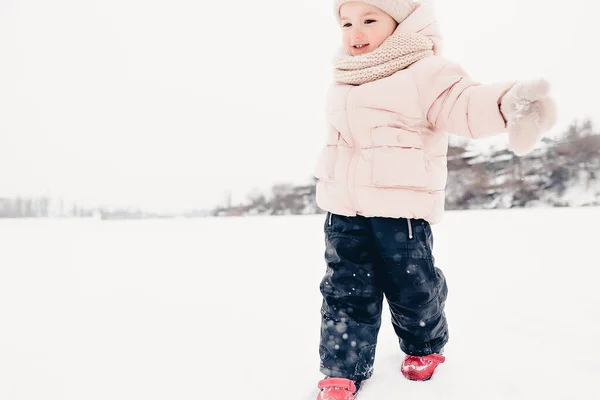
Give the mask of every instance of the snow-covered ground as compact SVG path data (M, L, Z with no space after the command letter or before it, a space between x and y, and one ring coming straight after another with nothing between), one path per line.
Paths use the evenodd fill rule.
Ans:
M319 284L325 269L323 258L323 216L301 216L142 221L51 220L0 220L0 400L94 400L233 399L313 400L317 395L320 288ZM407 382L398 371L402 359L386 308L380 336L373 378L365 384L359 400L414 399L493 399L600 399L600 208L449 212L442 223L433 226L437 266L444 270L449 286L447 313L452 337L445 351L447 359L429 383Z

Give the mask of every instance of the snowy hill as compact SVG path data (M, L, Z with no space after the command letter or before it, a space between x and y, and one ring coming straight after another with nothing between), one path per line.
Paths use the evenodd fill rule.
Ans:
M68 220L0 220L0 262L0 398L4 400L130 400L199 399L314 400L317 392L320 293L319 283L324 273L322 215L263 218L259 217L132 221ZM600 306L598 246L600 207L448 212L443 222L433 226L436 262L448 278L449 292L447 307L451 338L445 352L447 359L429 383L409 382L398 371L402 358L386 309L380 335L373 378L365 384L359 400L416 399L497 400L592 400L600 398L600 348L595 344L600 336Z

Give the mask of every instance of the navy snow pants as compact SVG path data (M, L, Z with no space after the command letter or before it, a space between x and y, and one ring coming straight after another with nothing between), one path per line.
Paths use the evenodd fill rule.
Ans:
M346 378L359 381L369 378L372 373L378 332L381 324L382 300L386 298L391 312L393 328L398 337L401 350L408 355L426 355L440 352L448 339L448 330L444 311L447 289L445 278L441 270L435 267L432 253L433 239L429 223L421 219L415 219L372 217L368 218L360 216L350 217L327 213L324 229L326 245L325 256L327 269L320 286L323 297L321 312L322 317L320 349L320 370L325 376Z

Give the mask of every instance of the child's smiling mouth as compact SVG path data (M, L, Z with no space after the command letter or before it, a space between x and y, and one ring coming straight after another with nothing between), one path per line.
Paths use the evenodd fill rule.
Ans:
M362 54L368 51L367 49L368 49L370 44L368 43L364 44L360 44L354 45L352 46L353 54L357 55L358 54Z

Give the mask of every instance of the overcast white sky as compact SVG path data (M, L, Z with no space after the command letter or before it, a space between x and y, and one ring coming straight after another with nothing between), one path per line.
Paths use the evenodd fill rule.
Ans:
M332 0L281 1L105 0L0 0L0 195L33 194L60 195L89 202L131 203L153 208L208 207L219 201L228 187L240 199L253 187L264 188L276 182L308 182L324 133L324 97L331 74L330 58L338 46L339 34L332 12ZM599 122L598 96L600 85L597 41L600 35L598 2L591 0L556 1L532 0L437 0L437 11L445 39L445 55L463 65L474 78L484 82L545 77L551 81L559 104L560 121L553 135L563 130L575 118L591 117Z

